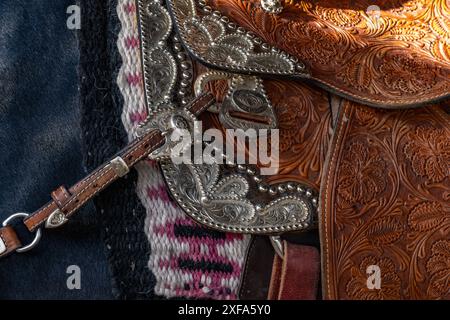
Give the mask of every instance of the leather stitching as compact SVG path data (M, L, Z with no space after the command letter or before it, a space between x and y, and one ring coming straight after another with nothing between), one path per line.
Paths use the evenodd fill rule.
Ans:
M336 142L335 146L329 167L327 168L328 172L327 177L325 184L325 190L324 209L325 216L328 208L328 194L330 179L333 170L330 170L333 168L336 157L340 148L340 140L344 137L340 136L344 125L343 121L344 117L347 117L347 112L349 107L349 102L345 106L341 119L341 123L336 129ZM326 280L327 290L328 296L331 295L331 289L329 269L329 253L328 248L329 244L328 231L328 218L326 215L324 218L325 247L324 245L325 264L326 274ZM347 118L347 125L351 119Z

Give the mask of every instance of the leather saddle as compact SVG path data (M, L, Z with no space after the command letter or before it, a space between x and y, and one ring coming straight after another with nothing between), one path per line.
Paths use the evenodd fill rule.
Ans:
M161 167L171 194L188 215L205 226L223 231L270 236L278 255L267 254L268 247L257 243L261 237L255 236L249 250L247 268L242 283L254 283L252 288L240 292L250 298L269 292L269 298L315 298L320 258L313 247L291 243L279 235L320 232L321 293L325 299L445 299L450 297L450 123L448 114L450 103L450 3L445 0L338 1L334 0L169 0L165 3L147 0L138 0L146 97L150 114L173 111L173 105L183 105L193 97L209 90L218 102L201 118L205 128L218 128L226 138L227 129L279 129L279 167L273 175L260 175L263 165L237 165L232 161L213 165L175 164L169 160L162 161ZM261 270L265 257L274 261L272 270ZM254 286L259 280L266 288Z
M132 133L136 139L112 158L70 188L62 186L53 192L51 201L33 213L15 213L5 220L0 228L0 258L32 249L39 242L42 228L59 228L89 200L144 159L158 160L170 194L187 215L202 225L216 230L251 235L241 285L240 298L308 299L450 299L450 4L448 0L400 0L378 1L356 0L165 0L137 0L145 97L149 117ZM29 245L22 245L13 223L18 218L35 237Z

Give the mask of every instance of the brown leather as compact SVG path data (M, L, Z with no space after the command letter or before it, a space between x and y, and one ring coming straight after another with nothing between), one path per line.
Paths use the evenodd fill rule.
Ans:
M332 132L332 120L330 106L330 95L321 89L299 82L271 79L273 80L264 80L264 86L274 108L277 118L280 138L279 171L277 175L263 177L264 181L270 184L292 181L304 183L318 193L320 184L322 168L326 159L328 147ZM211 81L207 88L220 102L226 94L228 86L221 81ZM206 113L203 119L206 123L204 127L212 126L224 130L217 117Z
M71 197L71 195L67 189L63 186L61 186L50 194L53 200L60 209L66 204Z
M50 215L57 209L60 209L67 219L90 199L118 178L119 176L108 162L104 165L96 170L88 176L70 188L68 192L60 192L65 187L61 187L51 194L58 200L52 201L42 208L24 220L24 223L30 231L33 231L45 222ZM137 163L163 144L165 139L160 132L155 130L147 133L141 138L133 142L118 155L124 160L128 167L132 167ZM61 194L69 194L69 197L61 196Z
M13 252L17 249L21 247L21 243L16 234L14 230L11 226L8 226L0 228L0 238L4 247L4 250L0 252L0 258L9 254Z
M29 230L33 231L43 223L56 209L60 209L63 214L68 218L90 199L118 178L119 176L108 162L79 182L67 191L64 186L51 193L55 200L49 203L23 221ZM162 145L165 139L157 130L146 134L133 142L117 155L123 159L129 168L133 167L136 163L148 156L152 152ZM186 107L193 115L198 115L214 103L214 97L210 94L204 94L196 99Z
M265 300L268 295L269 286L271 278L271 265L274 258L274 251L269 239L267 236L252 236L249 246L247 250L245 267L244 266L240 282L239 295L239 299L244 300Z
M213 105L215 101L216 101L214 96L210 93L208 92L198 97L194 100L186 107L194 116L198 116L208 109L209 107Z
M317 299L320 273L320 258L318 250L316 248L308 246L293 244L283 240L284 246L284 255L282 260L278 255L275 255L272 268L272 273L268 298L270 300L313 300Z
M398 0L389 1L357 0L340 0L282 1L284 8L283 12L277 15L266 13L260 6L260 0L207 0L207 5L220 12L248 31L255 33L266 42L296 57L305 63L313 79L333 92L338 92L344 96L353 98L365 104L393 108L424 104L450 96L450 17L449 2L444 0L418 0L414 1ZM371 5L378 5L381 10L379 19L365 12Z
M68 218L89 200L113 182L123 175L121 172L117 172L111 163L107 162L92 173L80 181L68 190L63 186L53 191L51 195L53 200L25 219L24 223L30 232L34 231L39 227L58 209ZM163 145L166 139L159 130L151 130L131 143L114 157L113 159L120 157L128 168L132 168L135 164L144 159L151 153ZM0 254L0 258L11 253L21 246L16 234L11 226L8 226L0 228L0 235L7 250ZM192 114L197 115L205 110L215 102L214 97L209 93L200 96L186 107Z
M450 116L443 110L450 102L415 110L393 111L379 110L346 101L341 109L331 145L330 154L323 176L320 199L323 282L324 296L328 299L450 299ZM368 266L378 266L381 271L381 285L380 289L368 288Z

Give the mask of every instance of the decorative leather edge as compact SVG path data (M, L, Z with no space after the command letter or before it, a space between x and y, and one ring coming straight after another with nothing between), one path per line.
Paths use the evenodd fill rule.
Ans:
M173 5L173 0L166 0L168 10L172 18L175 32L180 36L180 41L192 59L209 68L224 71L254 75L264 78L276 78L294 80L308 81L325 90L331 93L352 101L377 108L388 109L399 109L418 108L443 101L450 98L450 92L442 92L442 94L431 97L427 99L421 99L413 98L399 102L396 100L391 100L387 101L382 99L369 98L353 93L349 92L345 89L339 88L323 79L319 79L310 74L303 63L299 62L304 69L300 69L301 72L294 71L281 73L259 71L246 69L242 70L229 65L227 66L212 62L205 57L199 54L187 43L184 35L183 28L180 24L179 20L174 12ZM214 11L211 15L219 19L224 18L226 22L231 20L219 11ZM233 22L228 22L236 27L235 28L240 29L242 34L248 33L244 28ZM272 47L266 44L269 47L277 52L281 52L283 55L290 56L276 47ZM194 0L195 4L193 9L200 11L198 1ZM256 37L258 44L263 41Z

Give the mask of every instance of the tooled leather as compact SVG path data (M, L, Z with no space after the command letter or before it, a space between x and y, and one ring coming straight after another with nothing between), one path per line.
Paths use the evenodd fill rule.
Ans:
M405 105L417 105L450 96L450 15L449 4L447 0L381 1L360 0L356 1L317 0L311 1L283 1L284 11L278 15L269 14L260 8L260 0L207 0L208 5L226 15L239 25L261 37L264 41L281 49L297 57L305 63L315 79L332 89L345 95L354 97L368 104L399 108ZM378 5L381 9L379 20L370 16L364 11L371 5Z
M294 181L303 183L318 191L320 186L321 174L325 161L332 130L330 105L329 96L325 91L300 82L273 79L264 81L264 87L274 108L278 123L280 140L279 171L276 175L263 177L269 183L280 183L290 181ZM225 80L209 82L206 89L215 96L217 101L221 101L226 94L228 88ZM222 128L217 118L210 116L208 122L214 122L213 127Z
M324 296L329 299L450 299L450 166L450 126L449 115L444 112L444 105L427 107L415 110L393 111L379 110L345 101L331 145L330 156L324 172L321 191L321 230ZM370 265L378 265L381 270L381 289L368 289L366 268Z

